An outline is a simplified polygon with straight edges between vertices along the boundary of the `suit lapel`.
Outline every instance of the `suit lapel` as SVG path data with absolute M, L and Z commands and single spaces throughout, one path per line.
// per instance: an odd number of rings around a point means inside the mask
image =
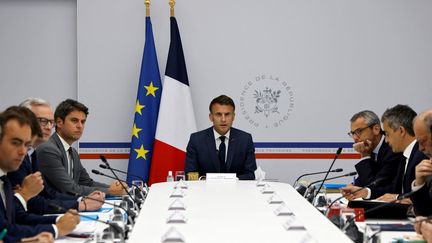
M 213 171 L 220 171 L 220 165 L 218 156 L 216 146 L 215 140 L 213 132 L 213 127 L 212 127 L 208 129 L 206 135 L 206 147 L 208 150 L 207 152 L 210 156 L 212 166 L 216 169 Z
M 67 172 L 68 165 L 68 161 L 67 157 L 66 152 L 62 143 L 57 133 L 54 133 L 50 139 L 53 139 L 54 143 L 58 148 L 61 151 L 62 155 L 62 164 L 66 171 Z

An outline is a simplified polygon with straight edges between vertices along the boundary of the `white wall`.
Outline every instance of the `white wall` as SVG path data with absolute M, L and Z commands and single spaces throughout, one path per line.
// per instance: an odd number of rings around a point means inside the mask
M 209 100 L 223 92 L 233 98 L 238 106 L 235 126 L 252 133 L 256 142 L 351 142 L 346 133 L 349 129 L 349 118 L 353 113 L 363 109 L 371 109 L 380 114 L 387 108 L 398 103 L 407 104 L 420 111 L 430 107 L 432 82 L 431 59 L 432 53 L 431 8 L 432 2 L 425 0 L 346 1 L 342 0 L 315 1 L 273 0 L 265 2 L 244 0 L 212 2 L 199 0 L 177 1 L 176 14 L 182 36 L 198 128 L 202 129 L 210 126 L 207 116 Z M 144 39 L 144 6 L 141 0 L 14 1 L 0 1 L 0 51 L 1 109 L 17 102 L 28 96 L 42 96 L 56 104 L 65 97 L 76 97 L 91 108 L 86 131 L 80 142 L 129 142 L 133 111 Z M 290 182 L 304 171 L 326 169 L 330 160 L 285 160 L 264 159 L 257 162 L 268 172 L 268 177 Z M 161 73 L 163 77 L 169 41 L 169 1 L 152 1 L 152 20 Z M 267 87 L 283 91 L 278 103 L 279 113 L 271 113 L 267 118 L 261 113 L 254 113 L 255 101 L 252 95 L 254 90 L 261 91 Z M 336 167 L 344 167 L 346 172 L 353 170 L 353 160 L 338 160 Z M 127 160 L 114 160 L 117 167 L 126 168 Z M 85 161 L 87 167 L 96 167 L 98 160 Z M 273 127 L 285 115 L 289 117 L 279 127 Z M 283 81 L 293 90 L 292 94 L 285 93 Z M 243 113 L 247 113 L 259 127 L 253 126 Z M 284 152 L 308 152 L 285 147 Z M 336 149 L 321 148 L 328 154 Z M 26 89 L 17 93 L 9 90 Z M 289 110 L 291 102 L 294 109 Z

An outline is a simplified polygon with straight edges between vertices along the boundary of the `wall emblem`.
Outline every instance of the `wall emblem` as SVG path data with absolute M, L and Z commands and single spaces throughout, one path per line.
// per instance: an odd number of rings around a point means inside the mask
M 259 127 L 268 128 L 276 128 L 286 124 L 294 108 L 294 92 L 291 86 L 285 81 L 271 75 L 260 75 L 249 81 L 244 85 L 240 95 L 240 107 L 241 115 L 247 120 L 249 124 L 257 128 Z

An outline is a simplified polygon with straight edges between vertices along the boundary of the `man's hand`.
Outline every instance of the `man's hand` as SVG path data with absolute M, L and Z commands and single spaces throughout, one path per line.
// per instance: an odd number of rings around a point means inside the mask
M 22 183 L 20 188 L 18 188 L 17 192 L 23 197 L 26 202 L 33 197 L 39 194 L 43 189 L 44 188 L 42 176 L 40 172 L 36 172 L 25 177 Z
M 75 229 L 76 225 L 78 225 L 80 221 L 80 218 L 76 210 L 70 210 L 67 212 L 62 216 L 61 216 L 56 224 L 58 231 L 58 235 L 61 236 L 67 235 Z
M 126 193 L 121 185 L 122 184 L 124 185 L 126 189 L 128 189 L 128 185 L 126 183 L 118 181 L 114 181 L 110 186 L 108 190 L 108 191 L 110 195 L 114 195 L 118 196 L 125 195 Z
M 367 140 L 353 144 L 353 147 L 357 152 L 361 154 L 361 158 L 362 157 L 370 156 L 373 150 L 372 143 L 370 140 Z
M 346 199 L 350 201 L 355 199 L 358 198 L 363 198 L 367 197 L 368 193 L 367 189 L 365 188 L 361 190 L 358 190 L 362 188 L 361 187 L 355 186 L 354 186 L 350 184 L 343 188 L 341 188 L 341 193 Z M 358 192 L 352 193 L 355 191 L 356 191 Z
M 47 232 L 42 232 L 35 236 L 21 239 L 21 242 L 32 243 L 52 243 L 54 242 L 54 238 L 52 234 L 53 233 Z
M 98 209 L 102 206 L 105 199 L 105 195 L 103 192 L 99 191 L 94 191 L 81 201 L 80 200 L 79 207 L 79 211 L 93 211 Z
M 427 160 L 423 160 L 416 166 L 415 171 L 415 185 L 418 186 L 423 185 L 425 182 L 427 177 L 431 175 L 432 175 L 432 163 L 431 159 Z
M 428 221 L 422 221 L 422 223 L 420 223 L 421 229 L 421 234 L 422 234 L 424 239 L 429 243 L 431 243 L 432 241 L 432 223 Z

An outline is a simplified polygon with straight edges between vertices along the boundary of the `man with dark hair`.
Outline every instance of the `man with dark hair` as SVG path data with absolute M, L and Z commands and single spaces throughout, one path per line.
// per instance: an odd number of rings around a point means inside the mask
M 21 165 L 17 171 L 9 172 L 7 176 L 11 182 L 13 187 L 20 188 L 25 177 L 36 172 L 40 174 L 39 169 L 39 164 L 36 153 L 35 148 L 48 140 L 52 133 L 52 129 L 54 122 L 54 114 L 48 102 L 40 98 L 28 98 L 19 105 L 28 108 L 34 113 L 36 120 L 32 121 L 33 127 L 43 131 L 37 136 L 33 136 L 32 148 L 30 147 Z M 40 193 L 29 200 L 27 202 L 28 211 L 37 214 L 42 214 L 58 213 L 57 209 L 50 206 L 52 204 L 58 205 L 65 209 L 76 209 L 80 211 L 92 210 L 96 210 L 100 208 L 102 204 L 100 201 L 104 200 L 104 193 L 100 192 L 95 192 L 90 195 L 97 200 L 93 200 L 86 198 L 78 198 L 78 197 L 59 192 L 48 184 L 44 182 L 44 188 Z
M 351 131 L 347 134 L 352 137 L 354 141 L 353 148 L 361 154 L 361 159 L 355 166 L 358 176 L 353 185 L 349 185 L 341 190 L 348 200 L 352 200 L 356 198 L 373 199 L 378 197 L 386 193 L 399 193 L 395 176 L 404 160 L 402 153 L 393 153 L 390 147 L 384 140 L 378 116 L 373 111 L 365 110 L 355 114 L 350 120 L 351 124 Z M 379 181 L 375 186 L 370 184 L 375 181 Z M 359 190 L 359 188 L 369 186 L 363 190 Z M 355 194 L 351 193 L 357 191 Z
M 15 200 L 13 197 L 13 191 L 9 180 L 6 176 L 6 173 L 17 170 L 31 143 L 32 133 L 32 122 L 35 118 L 32 112 L 23 107 L 10 107 L 0 115 L 0 179 L 0 198 L 0 225 L 5 225 L 8 231 L 5 240 L 8 242 L 15 242 L 25 237 L 29 237 L 34 236 L 42 232 L 48 232 L 56 236 L 63 236 L 71 232 L 79 222 L 79 216 L 74 212 L 69 212 L 60 217 L 50 216 L 42 216 L 30 214 L 25 211 L 26 203 L 18 198 L 22 191 L 15 194 Z M 23 184 L 27 184 L 29 179 L 32 184 L 38 184 L 33 187 L 28 187 L 35 189 L 28 192 L 28 196 L 36 195 L 43 186 L 39 186 L 42 182 L 40 175 L 33 174 L 25 178 Z M 18 203 L 22 203 L 23 207 L 18 207 Z
M 417 114 L 409 106 L 403 105 L 397 105 L 386 110 L 382 116 L 381 122 L 382 120 L 385 136 L 385 140 L 390 146 L 395 154 L 396 153 L 402 152 L 405 159 L 404 163 L 401 163 L 398 173 L 393 176 L 398 179 L 397 184 L 397 190 L 403 193 L 407 193 L 411 191 L 411 184 L 415 178 L 415 167 L 423 160 L 427 158 L 423 153 L 418 150 L 419 146 L 415 138 L 413 127 L 413 121 Z M 398 196 L 398 194 L 392 193 L 387 193 L 377 199 L 390 202 L 395 200 Z M 409 198 L 401 200 L 400 203 L 412 204 L 411 200 Z
M 235 173 L 239 179 L 246 180 L 255 180 L 254 172 L 257 168 L 256 162 L 254 145 L 250 134 L 232 127 L 235 116 L 235 106 L 233 100 L 224 94 L 212 100 L 209 107 L 210 113 L 209 118 L 213 125 L 212 127 L 192 134 L 188 144 L 185 165 L 185 173 L 194 172 L 198 172 L 200 176 L 210 173 Z
M 50 185 L 62 192 L 71 193 L 81 195 L 88 195 L 94 191 L 98 190 L 111 195 L 122 195 L 125 193 L 119 181 L 115 181 L 109 185 L 95 181 L 90 177 L 80 160 L 78 152 L 70 145 L 79 140 L 83 132 L 88 113 L 88 108 L 80 102 L 71 99 L 67 99 L 59 104 L 56 109 L 54 114 L 54 118 L 56 126 L 56 131 L 47 142 L 40 145 L 37 149 L 37 158 L 40 164 L 40 170 L 47 180 Z

